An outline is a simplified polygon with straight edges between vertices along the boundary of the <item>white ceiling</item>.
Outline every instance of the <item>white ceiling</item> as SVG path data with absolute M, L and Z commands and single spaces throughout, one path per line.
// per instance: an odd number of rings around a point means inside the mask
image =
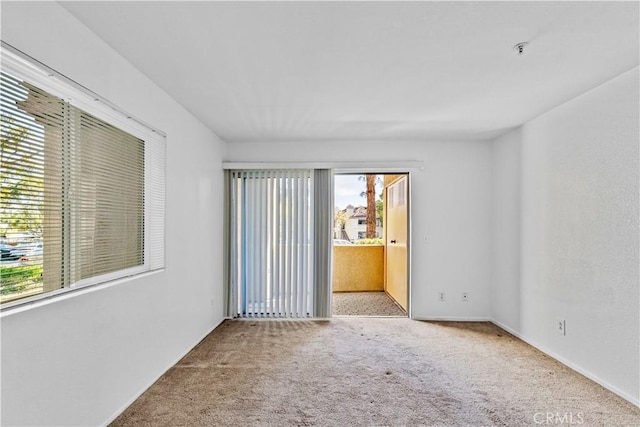
M 640 64 L 638 2 L 177 2 L 63 2 L 62 5 L 226 141 L 370 140 L 491 138 Z M 517 56 L 511 48 L 520 41 L 530 42 L 524 56 Z

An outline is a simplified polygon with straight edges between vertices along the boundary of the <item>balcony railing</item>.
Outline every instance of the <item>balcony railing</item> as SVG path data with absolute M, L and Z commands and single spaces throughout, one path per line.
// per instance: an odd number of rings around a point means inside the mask
M 336 245 L 333 249 L 333 292 L 349 292 L 384 291 L 384 245 L 346 245 L 342 246 Z

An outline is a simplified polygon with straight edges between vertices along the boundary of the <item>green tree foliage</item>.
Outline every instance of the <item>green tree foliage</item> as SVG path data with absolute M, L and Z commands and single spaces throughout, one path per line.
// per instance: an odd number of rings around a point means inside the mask
M 344 234 L 345 225 L 348 219 L 344 210 L 336 210 L 334 216 L 334 227 L 338 226 L 340 230 L 341 230 L 339 235 L 334 237 L 336 237 L 342 239 Z
M 43 278 L 42 279 L 43 265 L 11 266 L 0 265 L 0 276 L 2 279 L 0 282 L 0 295 L 9 295 L 24 291 L 41 285 Z
M 340 226 L 341 230 L 343 228 L 346 223 L 347 219 L 346 214 L 344 210 L 337 210 L 335 211 L 334 220 L 336 225 Z
M 364 239 L 358 239 L 353 242 L 354 244 L 359 245 L 379 245 L 383 244 L 383 239 L 381 238 L 366 238 Z
M 41 169 L 38 165 L 42 158 L 42 153 L 36 150 L 26 149 L 24 141 L 30 138 L 29 129 L 16 123 L 13 118 L 3 114 L 1 118 L 0 137 L 0 216 L 11 232 L 27 232 L 40 235 L 42 231 L 43 189 L 44 183 Z
M 379 218 L 382 223 L 384 223 L 384 205 L 383 196 L 384 192 L 381 192 L 378 199 L 375 203 L 376 213 L 377 217 Z

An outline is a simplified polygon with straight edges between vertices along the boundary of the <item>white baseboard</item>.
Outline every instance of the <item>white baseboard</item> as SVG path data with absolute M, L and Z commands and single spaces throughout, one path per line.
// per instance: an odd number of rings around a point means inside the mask
M 491 322 L 491 319 L 487 317 L 475 317 L 443 316 L 431 316 L 423 317 L 415 316 L 411 318 L 412 320 L 427 321 L 444 321 L 467 322 Z
M 490 322 L 502 329 L 506 331 L 515 336 L 523 341 L 527 342 L 520 334 L 519 332 L 504 324 L 491 318 Z
M 636 397 L 632 396 L 603 380 L 591 372 L 556 354 L 545 347 L 528 338 L 506 325 L 493 319 L 489 321 L 545 354 L 600 385 L 617 395 L 628 401 L 634 405 L 640 408 L 640 399 Z
M 168 370 L 177 363 L 185 356 L 199 343 L 222 323 L 227 319 L 223 318 L 204 334 L 191 346 L 179 356 L 161 373 L 151 381 L 147 385 L 143 387 L 141 391 L 135 395 L 113 415 L 106 420 L 101 426 L 106 426 L 110 424 L 132 404 Z

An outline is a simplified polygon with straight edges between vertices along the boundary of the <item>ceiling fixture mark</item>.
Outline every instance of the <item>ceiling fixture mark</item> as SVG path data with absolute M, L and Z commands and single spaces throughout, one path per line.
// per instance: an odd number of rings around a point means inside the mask
M 526 42 L 521 42 L 517 44 L 516 44 L 513 48 L 519 56 L 524 54 L 524 50 L 527 45 L 528 47 L 528 43 Z

